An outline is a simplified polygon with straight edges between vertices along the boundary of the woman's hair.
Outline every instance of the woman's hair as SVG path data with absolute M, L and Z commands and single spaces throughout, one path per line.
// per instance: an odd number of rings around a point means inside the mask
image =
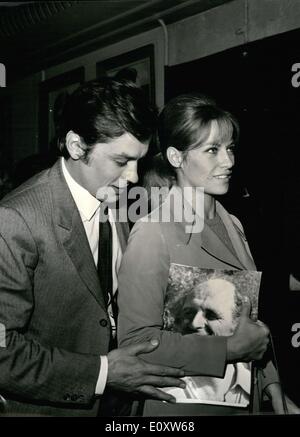
M 176 171 L 169 162 L 167 156 L 167 149 L 172 146 L 184 153 L 200 146 L 209 137 L 211 125 L 213 121 L 217 122 L 219 130 L 219 141 L 232 140 L 237 143 L 239 136 L 239 126 L 237 121 L 232 114 L 218 107 L 213 99 L 201 94 L 194 93 L 192 94 L 183 94 L 169 101 L 159 115 L 157 138 L 157 146 L 160 151 L 150 162 L 144 173 L 143 180 L 143 185 L 151 198 L 151 187 L 167 187 L 170 189 L 176 182 Z
M 158 130 L 158 135 L 159 147 L 163 157 L 167 160 L 166 154 L 169 147 L 173 147 L 182 152 L 186 152 L 200 146 L 209 137 L 211 125 L 213 121 L 217 122 L 219 129 L 220 141 L 228 138 L 232 138 L 234 142 L 238 141 L 239 133 L 239 126 L 237 121 L 233 115 L 217 106 L 213 99 L 203 95 L 194 93 L 181 95 L 169 101 L 159 115 Z
M 169 166 L 168 166 L 160 153 L 159 153 L 147 159 L 144 165 L 142 180 L 142 185 L 145 189 L 147 193 L 149 211 L 151 211 L 160 205 L 165 199 L 169 191 L 174 183 L 176 183 L 176 174 L 174 170 Z M 160 189 L 160 195 L 154 194 L 152 190 L 153 188 Z
M 160 188 L 165 187 L 171 188 L 173 184 L 176 180 L 176 176 L 174 171 L 170 167 L 166 166 L 162 157 L 161 153 L 159 153 L 154 156 L 148 159 L 147 165 L 145 171 L 143 178 L 143 186 L 150 192 L 152 187 L 156 187 Z

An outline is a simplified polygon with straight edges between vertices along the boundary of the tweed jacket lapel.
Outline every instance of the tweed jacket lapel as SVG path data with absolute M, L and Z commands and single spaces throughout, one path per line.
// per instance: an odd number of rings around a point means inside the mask
M 98 275 L 85 231 L 77 208 L 63 175 L 60 160 L 52 168 L 50 172 L 50 183 L 53 201 L 53 210 L 54 220 L 56 225 L 59 238 L 72 261 L 80 277 L 90 292 L 106 312 L 106 307 L 100 285 Z

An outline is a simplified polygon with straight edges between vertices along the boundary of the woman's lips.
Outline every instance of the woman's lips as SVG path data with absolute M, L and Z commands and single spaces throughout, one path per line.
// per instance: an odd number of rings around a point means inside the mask
M 223 174 L 219 175 L 215 175 L 214 178 L 222 180 L 226 180 L 230 179 L 231 175 L 232 174 Z

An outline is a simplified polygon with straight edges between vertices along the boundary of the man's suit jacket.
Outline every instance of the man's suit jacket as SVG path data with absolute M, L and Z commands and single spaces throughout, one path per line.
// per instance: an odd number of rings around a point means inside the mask
M 8 414 L 72 416 L 95 416 L 101 408 L 101 397 L 96 399 L 94 395 L 100 367 L 100 355 L 108 353 L 110 338 L 110 324 L 94 261 L 79 213 L 63 176 L 60 160 L 54 166 L 31 179 L 9 195 L 0 203 L 0 322 L 6 327 L 6 347 L 0 347 L 0 392 L 8 401 Z M 116 223 L 121 246 L 124 251 L 128 232 L 127 223 Z
M 169 278 L 169 273 L 172 263 L 214 269 L 227 269 L 256 270 L 241 224 L 237 218 L 230 215 L 217 201 L 216 209 L 226 229 L 235 253 L 231 251 L 209 226 L 205 224 L 202 232 L 191 232 L 191 223 L 184 218 L 191 217 L 190 204 L 186 201 L 182 203 L 181 194 L 177 187 L 173 187 L 164 203 L 145 218 L 136 223 L 131 232 L 127 248 L 124 255 L 119 273 L 119 292 L 118 301 L 119 309 L 118 338 L 121 346 L 126 345 L 155 337 L 160 339 L 160 345 L 156 350 L 144 357 L 147 361 L 176 367 L 184 369 L 187 375 L 204 375 L 220 377 L 224 376 L 226 361 L 226 338 L 214 336 L 200 336 L 194 333 L 183 336 L 179 333 L 162 330 L 164 302 Z M 270 378 L 266 380 L 266 384 L 277 380 L 277 372 L 271 372 Z M 183 220 L 178 221 L 178 208 L 183 205 Z M 162 222 L 161 217 L 168 217 L 168 210 L 170 205 L 170 222 Z M 166 414 L 173 406 L 166 406 Z M 163 407 L 163 403 L 156 410 Z

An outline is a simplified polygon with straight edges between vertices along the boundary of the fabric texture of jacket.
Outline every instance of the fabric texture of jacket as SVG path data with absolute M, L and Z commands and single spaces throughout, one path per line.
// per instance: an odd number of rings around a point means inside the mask
M 95 397 L 95 389 L 100 367 L 100 355 L 108 354 L 110 338 L 110 323 L 93 258 L 79 213 L 62 173 L 61 163 L 59 160 L 55 165 L 34 177 L 3 199 L 0 205 L 0 321 L 6 332 L 5 345 L 0 346 L 0 392 L 7 400 L 7 415 L 97 416 L 102 397 Z M 121 246 L 124 251 L 128 232 L 127 223 L 116 223 Z

